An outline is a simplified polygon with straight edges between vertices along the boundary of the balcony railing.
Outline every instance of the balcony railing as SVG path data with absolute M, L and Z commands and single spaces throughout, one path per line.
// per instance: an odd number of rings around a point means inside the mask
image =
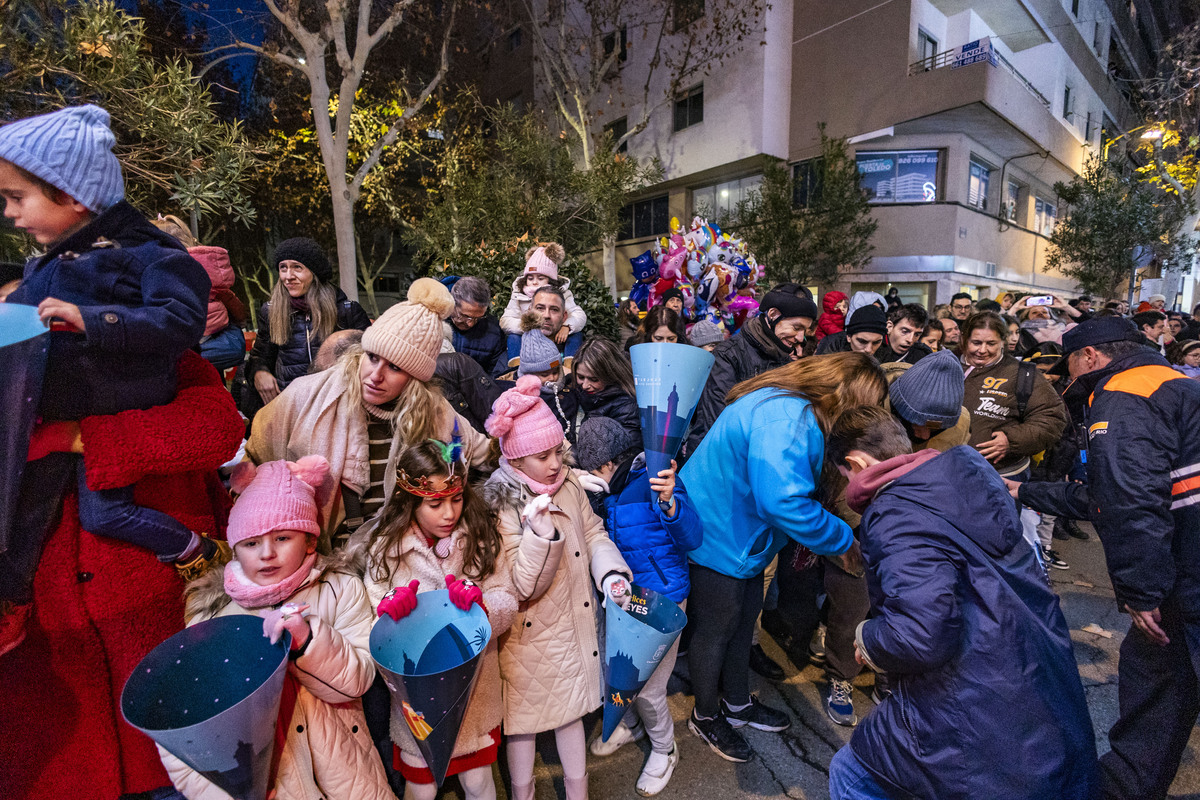
M 952 67 L 959 53 L 958 49 L 941 52 L 910 65 L 908 73 L 911 76 L 937 69 Z M 1051 106 L 1050 101 L 1035 87 L 997 50 L 993 49 L 991 52 L 995 57 L 999 66 L 1007 70 L 1035 97 L 1049 110 Z

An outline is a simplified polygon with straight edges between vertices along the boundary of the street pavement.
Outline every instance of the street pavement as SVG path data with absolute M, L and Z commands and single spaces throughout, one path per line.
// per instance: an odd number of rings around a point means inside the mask
M 682 658 L 669 687 L 680 760 L 670 785 L 658 796 L 668 800 L 732 800 L 736 798 L 773 798 L 797 800 L 827 800 L 827 767 L 835 751 L 848 741 L 852 729 L 831 723 L 823 708 L 826 686 L 823 671 L 810 665 L 797 669 L 765 633 L 761 640 L 767 652 L 787 669 L 787 679 L 776 686 L 752 674 L 752 688 L 765 703 L 788 711 L 793 727 L 780 735 L 744 729 L 755 754 L 747 764 L 734 764 L 721 759 L 687 729 L 686 721 L 694 702 L 687 692 L 687 659 Z M 1098 752 L 1107 752 L 1107 731 L 1117 717 L 1117 651 L 1129 627 L 1128 616 L 1119 613 L 1113 600 L 1100 543 L 1092 532 L 1090 541 L 1056 541 L 1055 547 L 1071 569 L 1052 571 L 1051 580 L 1062 601 L 1094 725 Z M 637 797 L 634 786 L 650 747 L 644 740 L 602 760 L 589 755 L 590 793 L 591 800 L 620 800 Z M 538 737 L 537 800 L 564 798 L 561 768 L 554 753 L 552 734 Z M 1169 796 L 1174 800 L 1200 800 L 1200 734 L 1194 732 Z M 868 672 L 855 681 L 854 703 L 860 717 L 874 708 L 869 698 L 874 679 Z M 600 730 L 599 713 L 585 719 L 590 737 Z M 1092 623 L 1113 634 L 1111 638 L 1079 630 Z M 448 779 L 445 796 L 462 796 L 454 780 Z M 506 769 L 499 795 L 504 798 L 508 785 Z

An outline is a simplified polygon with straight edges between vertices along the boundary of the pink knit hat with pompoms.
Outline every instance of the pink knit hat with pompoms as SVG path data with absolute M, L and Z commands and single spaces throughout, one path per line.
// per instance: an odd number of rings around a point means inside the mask
M 540 397 L 541 380 L 535 375 L 527 375 L 518 379 L 515 387 L 506 391 L 494 402 L 492 413 L 485 422 L 486 432 L 499 439 L 502 454 L 509 460 L 547 451 L 561 444 L 564 439 L 563 428 L 551 410 Z
M 293 530 L 319 536 L 321 531 L 318 519 L 318 492 L 329 476 L 330 465 L 323 456 L 314 455 L 301 458 L 298 462 L 278 461 L 267 462 L 257 467 L 249 462 L 243 462 L 236 467 L 231 478 L 231 488 L 239 495 L 229 515 L 226 541 L 231 547 L 244 540 L 279 530 Z

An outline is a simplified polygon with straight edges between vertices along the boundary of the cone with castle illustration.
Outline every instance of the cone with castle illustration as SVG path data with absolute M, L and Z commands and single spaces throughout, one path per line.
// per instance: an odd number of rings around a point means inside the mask
M 201 622 L 169 638 L 148 654 L 135 668 L 122 691 L 121 710 L 126 720 L 236 800 L 265 800 L 268 791 L 278 715 L 291 641 L 287 633 L 274 646 L 263 634 L 262 619 L 251 615 L 228 615 Z
M 680 606 L 664 595 L 647 588 L 631 585 L 632 596 L 626 610 L 613 601 L 606 603 L 605 673 L 606 687 L 604 702 L 602 738 L 605 742 L 616 728 L 636 696 L 651 676 L 684 628 L 688 619 Z
M 668 468 L 687 435 L 691 419 L 714 362 L 712 354 L 700 348 L 685 344 L 667 343 L 646 343 L 633 346 L 630 350 L 648 475 L 654 476 Z
M 437 786 L 442 785 L 449 767 L 457 738 L 482 661 L 482 654 L 491 637 L 491 626 L 483 609 L 475 603 L 465 612 L 451 603 L 447 589 L 419 593 L 417 606 L 411 613 L 396 622 L 386 615 L 379 617 L 370 635 L 371 654 L 390 690 L 402 700 L 405 718 Z

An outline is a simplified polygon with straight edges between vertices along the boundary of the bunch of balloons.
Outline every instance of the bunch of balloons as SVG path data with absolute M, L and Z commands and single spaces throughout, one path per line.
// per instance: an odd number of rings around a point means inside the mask
M 670 234 L 653 243 L 651 249 L 631 259 L 635 284 L 629 295 L 644 310 L 660 303 L 663 295 L 674 287 L 682 292 L 688 319 L 695 320 L 706 317 L 731 329 L 737 328 L 758 305 L 754 297 L 754 288 L 765 273 L 765 266 L 758 264 L 743 240 L 722 232 L 716 225 L 696 215 L 687 231 L 676 217 L 672 217 Z

